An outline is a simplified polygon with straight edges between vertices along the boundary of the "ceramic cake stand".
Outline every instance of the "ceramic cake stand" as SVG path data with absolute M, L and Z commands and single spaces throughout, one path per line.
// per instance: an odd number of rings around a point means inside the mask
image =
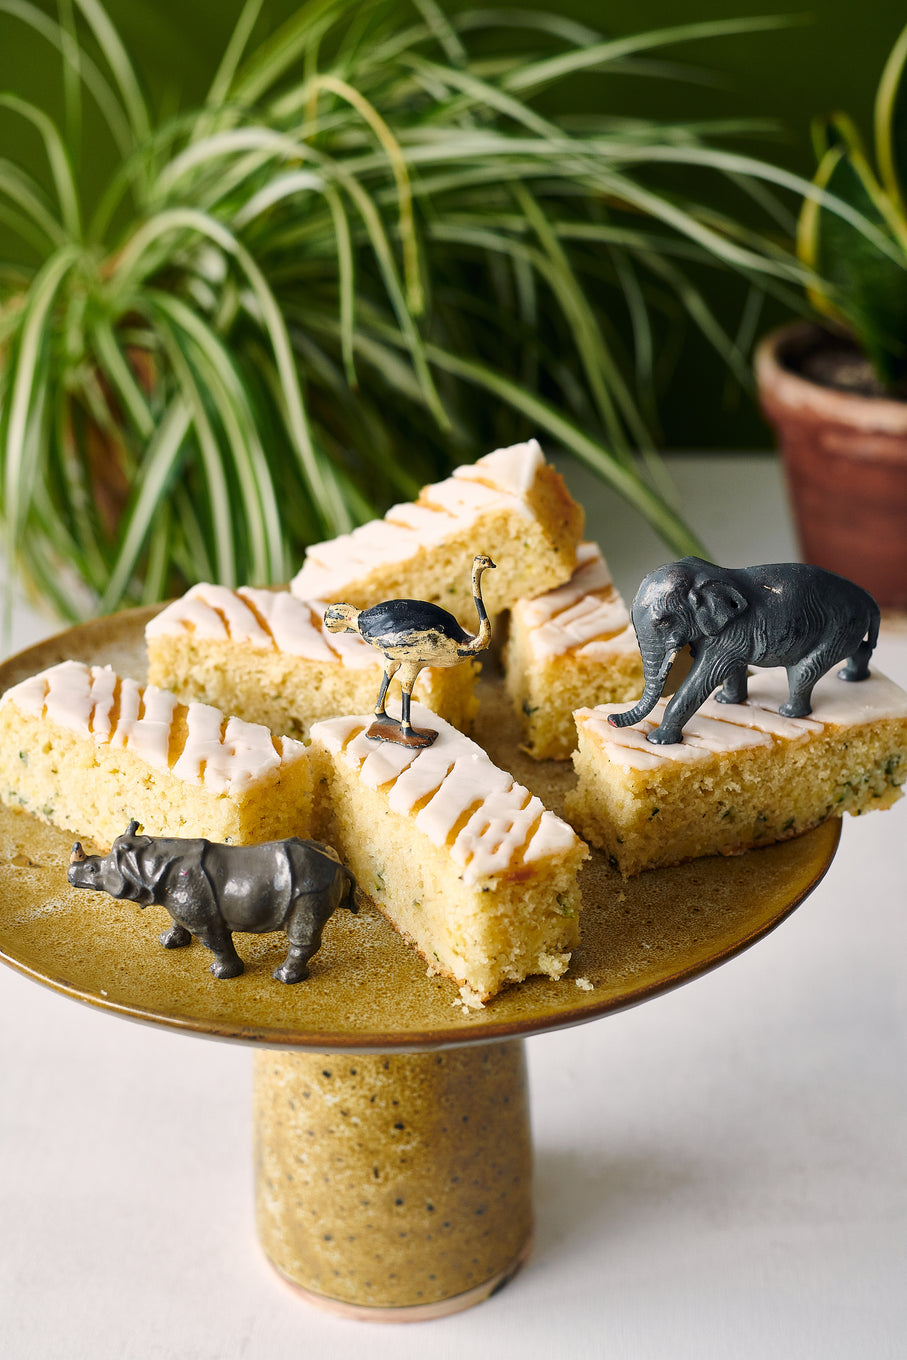
M 528 1254 L 531 1231 L 531 1150 L 524 1045 L 529 1035 L 579 1023 L 646 1001 L 717 966 L 767 933 L 800 904 L 828 869 L 839 837 L 837 820 L 805 836 L 732 859 L 714 858 L 622 882 L 598 854 L 584 870 L 582 939 L 567 976 L 558 982 L 536 978 L 508 990 L 482 1010 L 464 1012 L 452 982 L 427 975 L 424 963 L 373 910 L 334 915 L 306 982 L 286 987 L 270 977 L 286 951 L 283 935 L 236 937 L 247 971 L 238 979 L 217 982 L 208 971 L 209 954 L 199 945 L 166 952 L 157 941 L 168 915 L 70 888 L 65 873 L 73 837 L 6 808 L 0 816 L 0 957 L 30 977 L 112 1014 L 254 1046 L 256 1205 L 260 1239 L 274 1266 L 310 1300 L 355 1317 L 402 1320 L 441 1316 L 484 1299 L 510 1278 Z M 65 658 L 110 664 L 120 673 L 144 679 L 143 627 L 153 611 L 129 611 L 50 639 L 0 666 L 0 690 Z M 534 764 L 518 752 L 518 733 L 498 684 L 486 684 L 477 737 L 496 759 L 558 811 L 572 776 L 568 765 Z

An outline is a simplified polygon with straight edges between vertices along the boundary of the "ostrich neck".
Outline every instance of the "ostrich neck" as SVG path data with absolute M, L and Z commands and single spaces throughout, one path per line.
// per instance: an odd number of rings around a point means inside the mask
M 479 629 L 473 637 L 465 650 L 475 652 L 486 649 L 491 641 L 491 625 L 483 601 L 481 591 L 481 573 L 479 572 L 473 575 L 473 593 L 475 605 L 479 621 Z

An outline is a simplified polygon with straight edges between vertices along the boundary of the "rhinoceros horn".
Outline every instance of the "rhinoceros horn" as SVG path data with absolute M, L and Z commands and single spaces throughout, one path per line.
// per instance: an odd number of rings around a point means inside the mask
M 76 842 L 72 849 L 70 857 L 70 864 L 77 864 L 85 861 L 86 857 L 81 842 Z

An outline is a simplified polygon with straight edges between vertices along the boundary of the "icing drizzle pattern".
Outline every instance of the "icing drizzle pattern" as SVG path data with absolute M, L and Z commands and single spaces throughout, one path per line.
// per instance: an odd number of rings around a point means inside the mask
M 289 738 L 273 738 L 267 728 L 233 717 L 227 718 L 216 708 L 198 703 L 183 705 L 170 692 L 120 677 L 109 667 L 90 666 L 67 660 L 21 682 L 3 694 L 0 705 L 12 704 L 30 717 L 49 720 L 84 739 L 130 751 L 156 769 L 217 794 L 236 794 L 244 791 L 285 762 L 306 757 L 304 745 Z
M 383 790 L 394 813 L 414 817 L 415 824 L 437 847 L 447 846 L 454 861 L 463 867 L 462 880 L 469 886 L 483 879 L 505 876 L 521 865 L 573 852 L 581 843 L 571 828 L 505 771 L 496 767 L 480 746 L 421 706 L 412 704 L 413 723 L 433 726 L 439 734 L 432 746 L 420 749 L 373 741 L 364 736 L 371 717 L 350 717 L 326 720 L 312 726 L 312 742 L 320 743 L 338 760 L 354 768 L 364 786 Z
M 724 704 L 711 697 L 684 727 L 684 741 L 673 745 L 653 745 L 645 737 L 661 722 L 668 700 L 661 698 L 647 718 L 627 728 L 612 727 L 607 720 L 608 714 L 622 710 L 623 704 L 608 704 L 579 710 L 575 715 L 578 727 L 595 737 L 611 761 L 626 768 L 644 771 L 665 769 L 674 764 L 706 764 L 719 756 L 754 747 L 770 747 L 780 741 L 800 746 L 828 726 L 855 726 L 888 718 L 907 717 L 907 693 L 876 670 L 862 682 L 841 681 L 832 672 L 821 679 L 813 692 L 811 716 L 800 719 L 785 718 L 777 710 L 788 697 L 787 675 L 782 667 L 754 672 L 749 679 L 749 697 L 744 704 Z
M 206 582 L 194 586 L 182 597 L 169 605 L 146 626 L 146 640 L 189 633 L 207 641 L 231 642 L 265 652 L 280 653 L 327 664 L 336 664 L 357 669 L 379 669 L 382 661 L 374 649 L 355 633 L 330 634 L 323 626 L 324 602 L 302 600 L 286 591 L 277 592 L 246 587 L 235 590 Z
M 577 550 L 577 568 L 567 583 L 531 600 L 521 601 L 515 610 L 522 624 L 529 630 L 532 650 L 539 657 L 562 655 L 570 651 L 591 659 L 616 649 L 636 651 L 636 639 L 624 601 L 614 585 L 606 562 L 598 546 L 591 543 L 582 543 Z
M 393 506 L 383 520 L 373 520 L 347 534 L 309 547 L 303 566 L 291 583 L 291 593 L 301 598 L 334 598 L 352 578 L 367 574 L 385 562 L 410 559 L 450 537 L 462 535 L 480 512 L 505 507 L 526 515 L 530 513 L 526 498 L 545 462 L 539 443 L 535 439 L 492 452 L 471 465 L 459 466 L 447 480 L 424 487 L 417 502 Z

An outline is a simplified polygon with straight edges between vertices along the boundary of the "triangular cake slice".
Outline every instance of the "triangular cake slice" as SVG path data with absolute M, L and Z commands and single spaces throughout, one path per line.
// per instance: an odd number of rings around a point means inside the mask
M 273 736 L 265 727 L 229 717 L 207 704 L 181 704 L 173 693 L 118 676 L 112 669 L 68 660 L 18 683 L 0 698 L 0 789 L 5 802 L 106 848 L 136 820 L 147 835 L 205 838 L 226 843 L 251 843 L 309 834 L 312 780 L 306 749 L 299 741 Z
M 468 1004 L 484 1003 L 506 985 L 534 974 L 561 977 L 578 940 L 579 888 L 576 875 L 589 850 L 568 826 L 508 773 L 496 767 L 480 746 L 415 703 L 412 722 L 419 728 L 434 728 L 439 734 L 431 747 L 415 749 L 366 737 L 372 715 L 327 720 L 312 727 L 310 752 L 317 795 L 314 812 L 317 834 L 333 843 L 384 915 L 421 954 L 431 969 L 455 980 Z
M 683 742 L 667 745 L 650 744 L 645 737 L 660 723 L 667 701 L 662 698 L 647 718 L 625 729 L 611 726 L 606 719 L 619 706 L 605 705 L 575 713 L 580 743 L 574 757 L 579 784 L 567 797 L 567 816 L 589 841 L 604 850 L 625 876 L 709 854 L 731 854 L 794 836 L 833 816 L 887 808 L 901 796 L 900 786 L 907 777 L 907 693 L 876 671 L 861 682 L 846 682 L 832 673 L 820 679 L 812 695 L 812 714 L 802 719 L 784 718 L 777 709 L 789 696 L 785 670 L 756 670 L 749 678 L 749 699 L 743 704 L 726 704 L 710 698 L 684 727 Z
M 585 519 L 582 509 L 570 495 L 559 473 L 545 461 L 539 444 L 534 440 L 490 453 L 473 464 L 458 467 L 446 481 L 424 487 L 416 501 L 391 507 L 384 519 L 371 521 L 348 534 L 311 546 L 290 590 L 300 598 L 349 603 L 361 609 L 391 598 L 411 598 L 439 603 L 464 622 L 474 618 L 470 576 L 476 554 L 492 556 L 498 569 L 483 578 L 484 607 L 491 616 L 509 608 L 521 597 L 534 595 L 570 579 Z
M 524 749 L 536 759 L 568 759 L 576 746 L 575 709 L 606 703 L 624 703 L 640 697 L 643 681 L 642 661 L 630 617 L 598 545 L 583 542 L 578 551 L 576 571 L 567 583 L 532 599 L 522 599 L 512 607 L 505 657 L 506 687 L 522 724 Z
M 183 702 L 201 701 L 268 727 L 272 732 L 305 738 L 312 723 L 328 717 L 359 712 L 375 705 L 382 676 L 384 656 L 355 632 L 330 633 L 323 624 L 324 603 L 299 599 L 288 592 L 198 584 L 150 621 L 146 630 L 150 682 L 174 691 Z M 425 667 L 416 683 L 415 697 L 457 727 L 467 730 L 478 705 L 473 691 L 479 663 L 470 661 L 452 668 Z

